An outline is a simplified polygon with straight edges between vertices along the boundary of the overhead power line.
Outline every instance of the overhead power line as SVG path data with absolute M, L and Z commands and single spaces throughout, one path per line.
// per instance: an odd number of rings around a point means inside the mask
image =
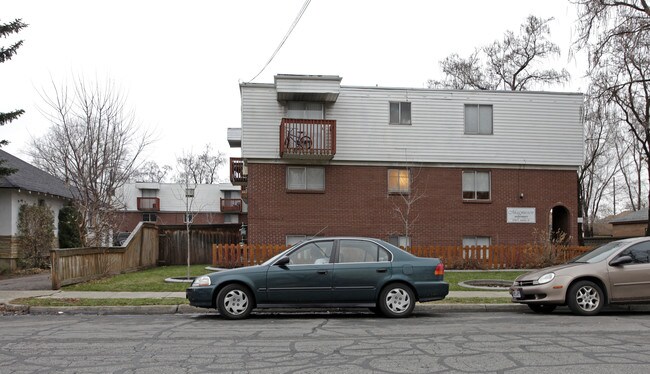
M 268 66 L 282 47 L 292 32 L 295 27 L 298 23 L 311 1 L 312 0 L 306 0 L 303 5 L 284 37 L 272 55 L 263 67 L 253 78 L 248 81 L 251 82 L 259 76 Z

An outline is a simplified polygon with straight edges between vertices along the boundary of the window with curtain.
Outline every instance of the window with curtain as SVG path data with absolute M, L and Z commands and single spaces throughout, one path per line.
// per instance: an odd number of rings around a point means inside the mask
M 389 106 L 390 108 L 389 124 L 404 125 L 411 125 L 411 102 L 390 102 Z
M 388 193 L 397 193 L 408 194 L 410 191 L 410 171 L 407 169 L 388 169 Z
M 463 171 L 462 176 L 462 194 L 464 200 L 490 200 L 491 194 L 490 172 L 476 171 Z
M 325 173 L 323 167 L 302 167 L 292 166 L 287 168 L 287 189 L 293 191 L 324 191 L 325 187 Z
M 465 134 L 491 135 L 493 132 L 493 105 L 471 104 L 465 104 Z

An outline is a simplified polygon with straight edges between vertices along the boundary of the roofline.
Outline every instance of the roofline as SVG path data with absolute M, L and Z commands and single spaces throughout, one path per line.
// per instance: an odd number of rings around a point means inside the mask
M 381 86 L 341 85 L 340 89 L 356 89 L 373 90 L 406 91 L 431 92 L 464 93 L 462 94 L 473 93 L 513 94 L 517 95 L 538 94 L 561 95 L 570 96 L 584 96 L 584 93 L 578 92 L 543 91 L 495 90 L 470 90 L 448 89 L 423 88 L 405 87 L 387 87 Z M 273 83 L 259 83 L 243 82 L 239 84 L 240 90 L 244 87 L 267 88 L 274 88 L 277 86 Z M 306 76 L 301 79 L 308 79 Z

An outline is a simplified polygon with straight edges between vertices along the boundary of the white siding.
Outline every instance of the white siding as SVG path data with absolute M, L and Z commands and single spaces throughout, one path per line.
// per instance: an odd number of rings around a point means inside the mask
M 336 103 L 326 105 L 325 118 L 337 120 L 337 151 L 333 161 L 358 162 L 416 162 L 454 164 L 500 164 L 561 166 L 576 167 L 582 163 L 583 151 L 583 131 L 581 119 L 581 107 L 583 98 L 581 94 L 524 92 L 480 91 L 445 91 L 418 89 L 394 89 L 367 87 L 342 87 Z M 279 159 L 279 127 L 284 109 L 276 99 L 276 92 L 272 85 L 242 86 L 242 158 Z M 493 135 L 464 135 L 464 108 L 465 104 L 493 104 Z M 412 105 L 412 125 L 389 125 L 389 101 L 410 101 Z

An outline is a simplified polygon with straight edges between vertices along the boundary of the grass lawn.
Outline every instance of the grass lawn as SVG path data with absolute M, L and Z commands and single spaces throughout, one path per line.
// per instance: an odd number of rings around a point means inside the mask
M 444 276 L 445 281 L 450 284 L 450 291 L 491 291 L 489 290 L 485 290 L 462 287 L 458 285 L 458 283 L 469 280 L 490 279 L 494 279 L 512 281 L 517 277 L 528 272 L 527 270 L 521 271 L 458 271 L 446 270 Z M 498 292 L 498 289 L 494 290 Z
M 135 299 L 113 298 L 102 299 L 86 298 L 22 298 L 13 300 L 12 303 L 21 305 L 55 307 L 64 306 L 133 306 L 156 305 L 171 305 L 188 304 L 187 300 L 183 298 L 164 298 L 160 299 L 156 298 L 141 298 Z
M 187 266 L 163 266 L 136 272 L 122 274 L 83 283 L 66 286 L 62 287 L 64 291 L 109 291 L 122 292 L 126 291 L 133 292 L 179 292 L 184 291 L 189 285 L 189 283 L 169 283 L 165 282 L 165 278 L 176 277 L 185 277 L 187 274 Z M 192 265 L 190 268 L 190 276 L 198 276 L 211 272 L 204 268 L 209 265 Z

